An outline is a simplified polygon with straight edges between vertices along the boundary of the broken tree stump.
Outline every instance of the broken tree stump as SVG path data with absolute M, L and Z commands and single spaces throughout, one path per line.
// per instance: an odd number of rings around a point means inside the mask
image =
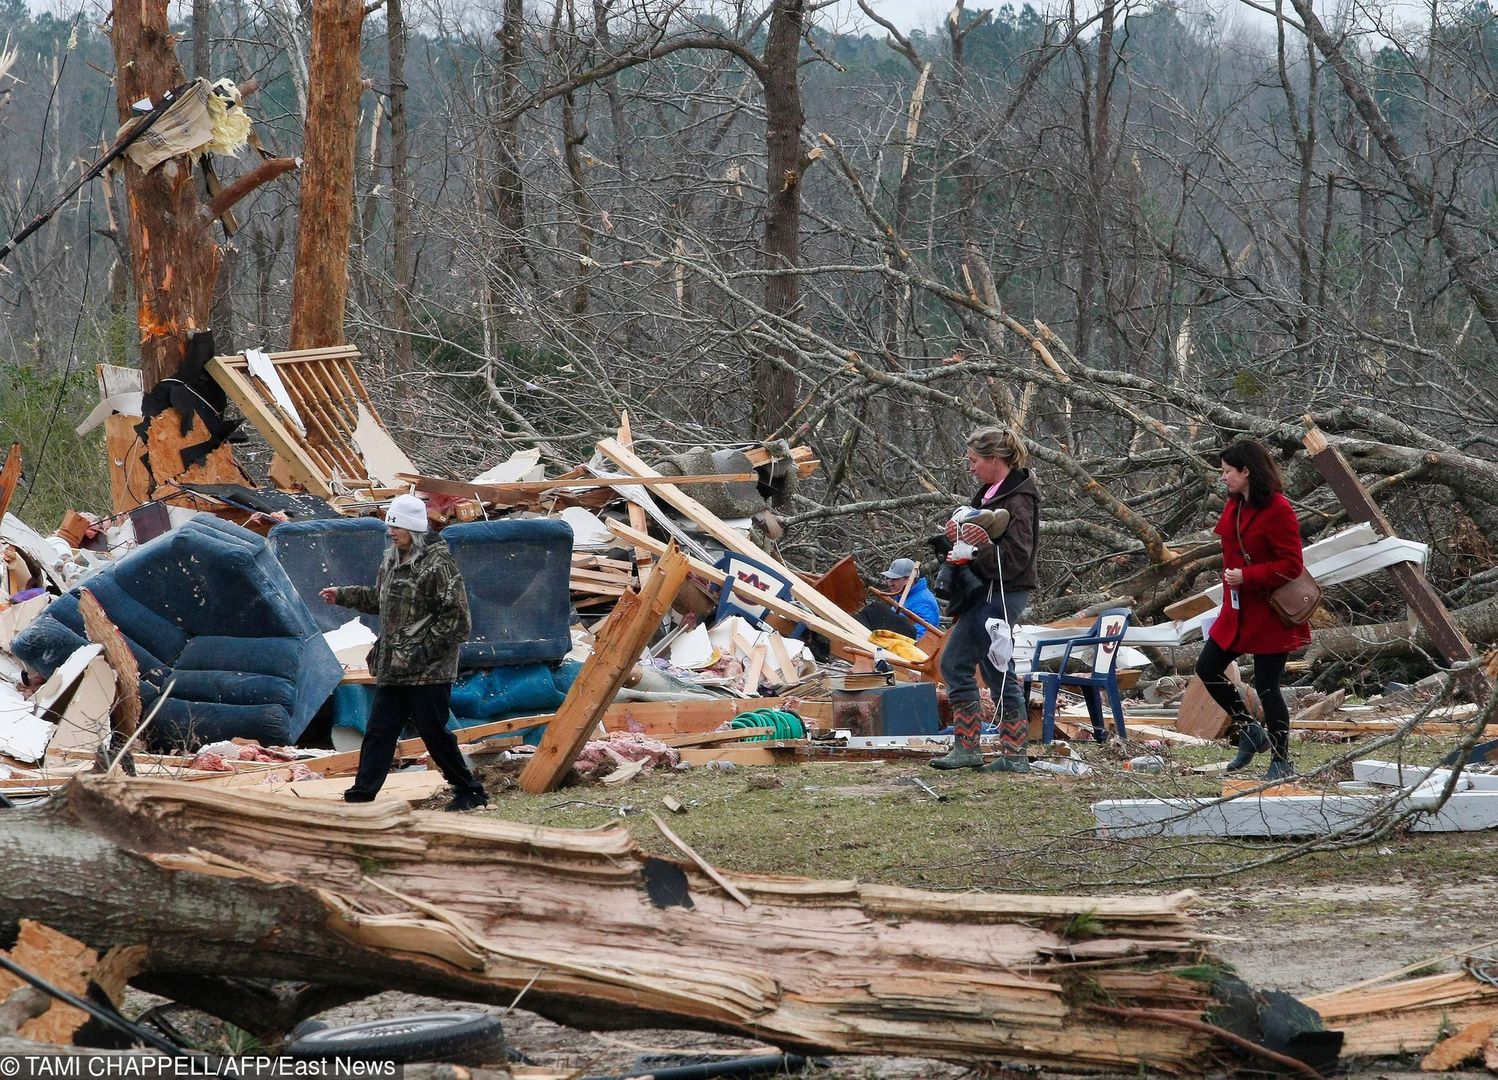
M 150 943 L 138 984 L 224 1015 L 226 998 L 200 990 L 225 974 L 311 983 L 321 995 L 392 990 L 508 1005 L 523 991 L 523 1008 L 588 1029 L 670 1026 L 736 1033 L 795 1049 L 1075 1067 L 1198 1073 L 1212 1061 L 1212 1035 L 1161 1021 L 1117 1022 L 1099 1007 L 1136 1007 L 1198 1018 L 1210 1005 L 1208 989 L 1190 974 L 1211 963 L 1206 937 L 1187 916 L 1194 895 L 1073 897 L 933 893 L 888 886 L 720 872 L 753 903 L 748 909 L 696 866 L 648 856 L 623 827 L 578 831 L 385 807 L 300 803 L 164 780 L 94 777 L 76 780 L 42 809 L 11 815 L 0 837 L 0 924 L 38 918 L 97 949 Z M 686 904 L 653 886 L 665 877 L 685 885 Z

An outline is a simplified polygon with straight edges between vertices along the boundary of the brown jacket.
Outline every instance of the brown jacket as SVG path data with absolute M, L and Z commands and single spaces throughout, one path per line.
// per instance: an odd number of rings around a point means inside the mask
M 1028 469 L 1011 470 L 994 497 L 984 500 L 989 485 L 980 486 L 970 504 L 979 509 L 1007 509 L 1010 514 L 1009 524 L 995 545 L 983 547 L 972 565 L 982 579 L 997 582 L 1001 577 L 1004 589 L 1035 589 L 1038 585 L 1037 560 L 1040 523 L 1040 493 L 1033 475 Z

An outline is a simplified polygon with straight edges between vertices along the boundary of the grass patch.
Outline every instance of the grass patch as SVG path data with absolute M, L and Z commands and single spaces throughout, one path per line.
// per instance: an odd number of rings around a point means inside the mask
M 585 829 L 622 824 L 650 854 L 677 857 L 645 815 L 670 794 L 689 810 L 670 817 L 671 827 L 707 860 L 732 871 L 842 879 L 942 890 L 1092 894 L 1097 891 L 1161 891 L 1186 886 L 1281 884 L 1290 872 L 1297 887 L 1337 885 L 1384 886 L 1401 879 L 1432 888 L 1488 876 L 1498 861 L 1498 833 L 1393 834 L 1370 846 L 1312 852 L 1287 865 L 1252 866 L 1296 845 L 1269 841 L 1183 837 L 1122 841 L 1097 836 L 1090 806 L 1099 799 L 1220 795 L 1221 778 L 1167 773 L 1138 775 L 1120 770 L 1100 749 L 1085 747 L 1081 753 L 1098 769 L 1088 777 L 991 777 L 972 772 L 939 774 L 918 763 L 824 764 L 718 772 L 644 773 L 623 787 L 577 786 L 538 798 L 513 790 L 497 792 L 493 815 L 537 824 Z M 1422 763 L 1438 761 L 1456 740 L 1421 738 L 1378 751 L 1378 756 Z M 1297 742 L 1293 756 L 1302 769 L 1312 769 L 1345 753 L 1343 746 Z M 1221 761 L 1228 753 L 1220 748 L 1180 748 L 1168 753 L 1172 765 Z M 902 779 L 916 775 L 948 798 L 940 802 Z M 756 773 L 775 775 L 780 786 L 753 787 L 746 781 Z M 1334 913 L 1337 905 L 1329 900 L 1322 915 Z

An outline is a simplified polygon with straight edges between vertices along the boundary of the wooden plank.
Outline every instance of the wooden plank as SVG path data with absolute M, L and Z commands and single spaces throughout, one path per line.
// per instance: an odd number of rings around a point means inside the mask
M 1402 729 L 1405 722 L 1396 720 L 1376 721 L 1348 721 L 1332 719 L 1317 721 L 1292 721 L 1291 730 L 1339 733 L 1353 737 L 1375 734 L 1385 734 Z M 1466 734 L 1469 729 L 1463 724 L 1430 722 L 1417 724 L 1409 729 L 1408 734 L 1426 736 L 1446 736 Z M 1488 725 L 1478 737 L 1493 737 L 1498 734 L 1498 725 Z
M 679 751 L 682 762 L 695 767 L 705 765 L 712 761 L 723 761 L 742 766 L 779 766 L 796 764 L 796 752 L 792 749 L 772 747 L 761 744 L 746 744 L 720 747 L 688 748 Z
M 627 503 L 628 520 L 630 527 L 641 533 L 648 533 L 648 517 L 644 508 L 632 500 Z M 647 550 L 637 545 L 635 549 L 636 557 L 636 571 L 642 586 L 649 577 L 654 561 L 653 555 Z M 622 411 L 620 424 L 616 438 L 622 446 L 632 449 L 632 431 L 628 411 Z
M 1193 675 L 1183 696 L 1176 721 L 1176 730 L 1200 739 L 1213 740 L 1223 737 L 1231 724 L 1231 718 L 1213 700 L 1199 677 Z
M 1263 797 L 1271 797 L 1292 795 L 1301 796 L 1319 796 L 1321 791 L 1292 783 L 1283 783 L 1264 788 L 1264 780 L 1256 778 L 1230 778 L 1223 781 L 1222 793 L 1223 799 L 1254 792 Z
M 420 491 L 457 497 L 472 496 L 487 502 L 503 503 L 511 499 L 523 499 L 564 488 L 594 489 L 627 486 L 648 486 L 714 484 L 751 481 L 757 478 L 755 473 L 719 474 L 697 474 L 674 477 L 645 478 L 593 477 L 567 480 L 553 479 L 497 484 L 480 484 L 449 480 L 408 473 L 399 473 L 398 479 L 411 483 Z
M 134 428 L 142 419 L 113 413 L 104 420 L 105 451 L 110 481 L 111 511 L 117 514 L 125 513 L 141 505 L 150 498 L 152 479 L 143 459 L 145 448 Z
M 677 749 L 743 741 L 773 733 L 775 729 L 768 727 L 754 727 L 720 731 L 715 731 L 692 734 L 663 736 L 658 741 Z
M 616 702 L 604 714 L 604 726 L 611 731 L 630 731 L 663 739 L 673 735 L 695 734 L 715 731 L 740 714 L 762 708 L 780 709 L 785 706 L 785 699 L 778 697 L 756 698 L 705 698 L 666 702 Z
M 731 586 L 747 599 L 776 613 L 803 623 L 811 630 L 862 656 L 873 657 L 874 647 L 867 637 L 867 630 L 861 640 L 854 638 L 840 626 L 826 621 L 797 605 L 734 580 Z M 607 525 L 616 536 L 659 552 L 667 549 L 665 544 L 612 520 Z M 727 576 L 715 567 L 688 557 L 689 564 L 693 573 L 721 587 L 727 580 Z M 896 667 L 919 671 L 927 665 L 916 665 L 888 653 L 887 658 Z
M 1206 593 L 1200 593 L 1166 606 L 1163 610 L 1165 617 L 1174 621 L 1181 621 L 1209 611 L 1218 606 L 1219 601 L 1213 598 Z
M 810 446 L 801 445 L 792 448 L 790 456 L 796 463 L 798 475 L 802 478 L 810 476 L 820 467 L 821 461 L 815 457 L 815 453 Z M 756 469 L 769 465 L 772 461 L 769 450 L 762 445 L 743 451 Z
M 323 779 L 276 783 L 273 774 L 226 774 L 222 777 L 199 781 L 203 786 L 231 788 L 248 793 L 285 799 L 310 799 L 340 802 L 349 785 L 346 777 L 327 777 Z M 447 785 L 439 770 L 430 769 L 389 774 L 372 805 L 378 807 L 398 802 L 417 803 L 429 798 Z
M 1141 738 L 1152 738 L 1178 745 L 1198 746 L 1213 745 L 1212 741 L 1187 734 L 1171 728 L 1144 723 L 1128 718 L 1127 729 L 1132 737 Z M 1085 720 L 1090 726 L 1090 718 L 1077 717 L 1073 719 Z
M 248 419 L 285 462 L 292 474 L 310 493 L 326 498 L 333 494 L 327 475 L 308 453 L 301 443 L 264 402 L 259 393 L 243 374 L 225 362 L 223 357 L 215 357 L 208 363 L 208 370 L 215 380 L 245 413 Z
M 140 678 L 138 663 L 117 626 L 111 621 L 98 600 L 87 587 L 79 591 L 79 608 L 88 638 L 103 649 L 103 656 L 116 677 L 115 694 L 106 715 L 110 728 L 124 739 L 135 735 L 141 717 Z
M 1338 690 L 1296 714 L 1291 719 L 1292 726 L 1297 722 L 1305 722 L 1321 720 L 1332 716 L 1343 703 L 1347 695 L 1346 690 Z
M 756 695 L 763 674 L 768 648 L 766 644 L 762 643 L 753 647 L 750 653 L 750 658 L 743 682 L 743 689 L 746 694 Z
M 825 621 L 843 629 L 843 637 L 862 645 L 868 645 L 870 636 L 869 630 L 768 553 L 739 532 L 729 527 L 699 503 L 670 483 L 664 483 L 656 489 L 656 493 L 699 526 L 726 548 L 758 560 L 781 574 L 790 581 L 792 596 L 805 607 L 816 613 Z M 598 451 L 632 476 L 644 478 L 659 477 L 659 473 L 613 439 L 604 439 L 597 444 Z
M 559 785 L 639 657 L 690 571 L 687 559 L 673 546 L 664 556 L 659 567 L 641 591 L 625 594 L 596 640 L 593 654 L 588 658 L 532 758 L 520 773 L 519 785 L 534 795 L 554 790 Z
M 788 682 L 793 682 L 798 678 L 799 673 L 782 636 L 777 633 L 771 633 L 768 639 L 775 665 L 779 669 L 782 678 Z

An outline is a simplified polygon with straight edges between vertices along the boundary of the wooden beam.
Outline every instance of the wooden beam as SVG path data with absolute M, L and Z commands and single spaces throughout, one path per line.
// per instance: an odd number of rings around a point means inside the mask
M 806 478 L 815 472 L 821 463 L 810 446 L 803 445 L 793 447 L 789 456 L 796 464 L 798 475 L 802 478 Z M 772 464 L 772 460 L 769 450 L 762 445 L 743 451 L 756 469 Z
M 636 570 L 641 586 L 648 580 L 654 561 L 652 554 L 646 549 L 637 545 L 635 549 L 636 553 Z M 644 508 L 631 500 L 628 504 L 628 519 L 630 527 L 641 533 L 648 533 L 648 517 Z M 617 435 L 617 439 L 620 445 L 632 450 L 632 431 L 628 414 L 625 410 L 621 415 L 621 420 Z
M 591 489 L 641 485 L 646 486 L 666 485 L 719 484 L 753 481 L 758 477 L 753 473 L 717 474 L 699 474 L 654 478 L 614 477 L 594 477 L 571 479 L 551 479 L 500 484 L 477 484 L 399 472 L 397 479 L 408 482 L 421 491 L 450 496 L 470 496 L 489 502 L 525 501 L 550 491 L 575 488 Z
M 1472 645 L 1430 585 L 1421 568 L 1414 563 L 1398 563 L 1388 568 L 1414 614 L 1447 661 L 1454 664 L 1474 659 L 1475 653 Z M 1312 425 L 1303 440 L 1313 464 L 1336 495 L 1352 521 L 1370 523 L 1384 538 L 1396 535 L 1392 526 L 1338 450 L 1329 444 L 1321 431 Z M 1492 688 L 1481 675 L 1474 672 L 1471 677 L 1472 687 L 1484 694 Z
M 555 790 L 580 752 L 667 611 L 689 572 L 688 561 L 674 546 L 666 552 L 657 570 L 642 591 L 625 593 L 595 641 L 593 654 L 588 658 L 552 722 L 548 726 L 535 755 L 520 773 L 519 785 L 533 795 Z
M 863 646 L 869 646 L 870 631 L 854 618 L 741 533 L 729 527 L 699 503 L 670 483 L 664 483 L 655 490 L 661 498 L 702 528 L 727 549 L 753 558 L 767 565 L 789 580 L 793 597 L 824 620 L 843 629 L 843 636 Z M 604 439 L 597 444 L 597 449 L 627 473 L 640 478 L 661 477 L 659 473 L 614 439 Z
M 824 620 L 794 604 L 735 580 L 730 586 L 747 599 L 778 614 L 805 624 L 811 630 L 861 655 L 873 657 L 875 647 L 865 637 L 861 640 L 856 639 L 840 626 Z M 614 534 L 639 546 L 662 552 L 666 550 L 666 544 L 612 520 L 606 524 Z M 728 580 L 725 573 L 701 561 L 687 557 L 692 572 L 721 587 Z M 892 665 L 917 670 L 922 668 L 891 654 L 886 655 Z
M 771 734 L 776 730 L 770 727 L 754 727 L 680 735 L 664 736 L 659 741 L 674 748 L 698 747 L 724 743 L 734 743 Z

